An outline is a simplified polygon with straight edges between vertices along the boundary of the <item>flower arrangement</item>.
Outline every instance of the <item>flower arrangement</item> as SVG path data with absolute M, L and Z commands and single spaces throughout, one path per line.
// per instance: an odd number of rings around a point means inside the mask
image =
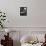
M 4 23 L 6 19 L 6 16 L 4 12 L 0 11 L 0 27 L 3 28 L 4 27 Z

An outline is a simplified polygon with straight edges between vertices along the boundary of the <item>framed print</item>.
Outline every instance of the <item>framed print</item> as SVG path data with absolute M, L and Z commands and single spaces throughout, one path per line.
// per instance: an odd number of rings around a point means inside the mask
M 20 16 L 27 16 L 27 7 L 20 7 Z

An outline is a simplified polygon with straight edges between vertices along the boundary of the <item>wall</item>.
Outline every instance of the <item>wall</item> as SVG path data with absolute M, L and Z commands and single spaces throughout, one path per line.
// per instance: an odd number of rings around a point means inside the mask
M 46 27 L 46 0 L 21 0 L 23 1 L 19 0 L 0 0 L 0 8 L 1 10 L 6 12 L 7 17 L 8 21 L 6 25 L 8 27 Z M 27 16 L 20 16 L 20 7 L 22 7 L 23 6 L 27 7 Z

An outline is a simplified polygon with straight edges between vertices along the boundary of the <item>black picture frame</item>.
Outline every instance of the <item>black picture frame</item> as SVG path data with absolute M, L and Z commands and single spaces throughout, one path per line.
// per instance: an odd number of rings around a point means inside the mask
M 20 7 L 20 16 L 27 16 L 27 7 Z

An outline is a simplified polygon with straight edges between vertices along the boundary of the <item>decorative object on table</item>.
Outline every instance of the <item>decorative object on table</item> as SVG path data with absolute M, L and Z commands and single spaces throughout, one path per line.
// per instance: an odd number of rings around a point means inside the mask
M 20 16 L 27 16 L 27 7 L 20 7 Z
M 3 30 L 6 32 L 4 33 L 8 33 L 3 35 L 4 39 L 1 38 L 1 45 L 6 46 L 13 46 L 13 39 L 11 38 L 9 32 L 10 34 L 10 30 L 8 29 Z
M 0 27 L 3 28 L 4 27 L 4 23 L 6 19 L 6 15 L 5 14 L 7 13 L 0 11 Z
M 9 33 L 6 34 L 8 35 L 4 35 L 5 39 L 6 40 L 1 39 L 1 44 L 4 46 L 13 46 L 13 41 L 11 37 L 9 37 Z

